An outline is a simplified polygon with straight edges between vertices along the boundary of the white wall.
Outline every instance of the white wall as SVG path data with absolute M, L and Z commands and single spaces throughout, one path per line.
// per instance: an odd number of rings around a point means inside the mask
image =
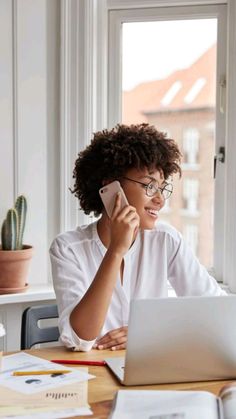
M 49 243 L 58 231 L 59 227 L 59 180 L 57 181 L 59 170 L 59 141 L 60 135 L 59 124 L 59 76 L 60 60 L 59 56 L 60 28 L 60 2 L 56 0 L 0 0 L 0 157 L 0 224 L 3 219 L 8 208 L 12 206 L 17 195 L 25 194 L 28 200 L 28 214 L 24 242 L 33 245 L 35 249 L 35 254 L 32 261 L 29 283 L 46 283 L 48 279 L 48 261 L 47 256 Z
M 79 205 L 67 190 L 73 183 L 72 176 L 73 162 L 79 149 L 84 147 L 91 137 L 91 133 L 107 125 L 107 20 L 108 8 L 135 5 L 140 0 L 37 0 L 0 0 L 0 225 L 8 208 L 12 206 L 17 195 L 23 193 L 27 196 L 29 209 L 24 241 L 35 246 L 35 255 L 32 262 L 29 282 L 39 284 L 47 283 L 49 277 L 48 246 L 60 229 L 73 228 L 74 224 L 89 221 L 78 210 Z M 235 54 L 236 36 L 235 25 L 236 9 L 234 0 L 228 0 L 229 16 L 229 28 L 228 99 L 228 112 L 231 116 L 227 137 L 227 161 L 235 159 L 235 143 L 234 139 L 235 125 Z M 231 181 L 226 183 L 226 191 L 227 213 L 225 278 L 226 282 L 235 284 L 235 268 L 236 258 L 232 256 L 235 248 L 235 225 L 232 221 L 236 205 L 236 188 L 232 187 L 232 178 L 234 186 L 235 175 L 229 170 L 227 177 Z M 199 3 L 195 0 L 186 1 L 172 0 L 172 4 Z M 198 0 L 202 3 L 221 3 L 225 0 Z M 162 0 L 149 0 L 148 4 L 164 3 Z M 228 164 L 229 169 L 236 164 Z M 63 72 L 60 79 L 60 68 Z

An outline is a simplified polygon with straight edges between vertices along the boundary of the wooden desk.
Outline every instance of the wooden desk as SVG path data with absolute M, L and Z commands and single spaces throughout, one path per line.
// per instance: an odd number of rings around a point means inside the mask
M 118 389 L 155 389 L 162 390 L 166 389 L 170 390 L 205 390 L 217 394 L 222 386 L 229 381 L 221 381 L 199 382 L 190 383 L 170 384 L 129 387 L 125 387 L 119 384 L 117 380 L 106 366 L 91 366 L 89 369 L 89 373 L 93 374 L 97 378 L 89 380 L 88 389 L 88 401 L 93 411 L 94 415 L 88 417 L 99 419 L 107 419 L 109 413 L 111 408 L 113 397 Z M 71 352 L 62 347 L 53 347 L 55 348 L 35 349 L 28 351 L 31 354 L 48 360 L 53 359 L 71 359 L 94 360 L 102 360 L 105 358 L 110 357 L 123 356 L 126 351 L 120 351 L 114 352 L 106 350 L 103 351 L 93 350 L 87 353 L 79 352 Z

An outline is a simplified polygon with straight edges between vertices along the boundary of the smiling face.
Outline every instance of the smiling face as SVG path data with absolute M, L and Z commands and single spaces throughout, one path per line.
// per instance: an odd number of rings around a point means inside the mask
M 153 229 L 159 215 L 159 212 L 164 205 L 165 200 L 160 192 L 158 192 L 152 197 L 146 195 L 146 190 L 145 185 L 149 185 L 150 181 L 154 181 L 157 183 L 158 187 L 162 188 L 166 183 L 166 182 L 162 173 L 156 170 L 150 171 L 147 169 L 138 170 L 133 168 L 126 172 L 125 177 L 144 184 L 137 183 L 127 179 L 121 179 L 120 182 L 123 188 L 129 203 L 131 205 L 135 207 L 140 217 L 140 229 Z

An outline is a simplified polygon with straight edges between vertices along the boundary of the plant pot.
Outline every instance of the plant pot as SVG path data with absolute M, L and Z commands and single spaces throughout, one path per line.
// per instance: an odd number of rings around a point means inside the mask
M 26 283 L 30 263 L 33 253 L 33 247 L 28 245 L 24 245 L 22 250 L 2 250 L 0 246 L 0 294 L 17 293 L 22 292 L 26 290 L 28 285 Z

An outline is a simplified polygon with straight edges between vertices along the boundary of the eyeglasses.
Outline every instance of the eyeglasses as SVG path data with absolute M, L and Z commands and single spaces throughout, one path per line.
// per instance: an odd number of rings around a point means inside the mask
M 154 180 L 152 180 L 147 184 L 144 183 L 127 177 L 123 177 L 123 179 L 124 179 L 140 184 L 145 188 L 146 194 L 147 196 L 152 197 L 158 192 L 161 193 L 162 196 L 165 200 L 169 198 L 171 195 L 173 191 L 173 185 L 170 183 L 164 184 L 166 185 L 162 188 L 158 186 L 156 181 Z

